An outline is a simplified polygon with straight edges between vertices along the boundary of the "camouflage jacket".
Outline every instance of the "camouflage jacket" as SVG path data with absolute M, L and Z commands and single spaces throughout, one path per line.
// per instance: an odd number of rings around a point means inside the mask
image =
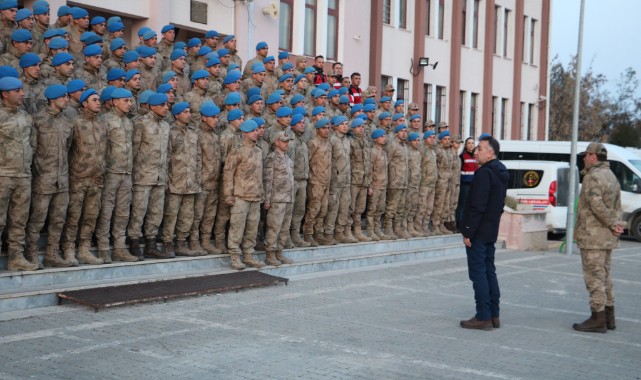
M 45 87 L 43 81 L 34 79 L 29 77 L 25 77 L 24 72 L 19 79 L 23 82 L 24 100 L 24 107 L 28 114 L 35 115 L 40 110 L 46 107 L 47 101 L 44 95 Z
M 383 146 L 374 145 L 371 149 L 371 183 L 370 187 L 374 189 L 385 189 L 388 184 L 388 165 L 387 154 Z
M 33 152 L 36 146 L 37 133 L 34 129 L 32 117 L 24 111 L 16 107 L 9 107 L 0 101 L 0 177 L 31 177 L 31 168 L 33 156 Z
M 33 165 L 32 169 L 33 175 L 32 188 L 34 193 L 41 194 L 52 194 L 69 190 L 69 173 L 68 156 L 72 141 L 72 132 L 71 121 L 64 116 L 62 112 L 55 113 L 49 106 L 40 110 L 33 118 L 35 130 L 37 134 L 37 143 L 33 159 Z
M 406 144 L 397 138 L 395 138 L 391 143 L 387 145 L 387 152 L 389 165 L 388 166 L 388 189 L 406 189 L 408 185 L 408 149 Z
M 132 123 L 125 115 L 120 113 L 113 107 L 111 111 L 101 116 L 101 118 L 104 122 L 106 127 L 108 143 L 105 161 L 106 167 L 106 171 L 110 173 L 123 174 L 131 174 L 133 165 L 132 142 L 133 127 Z
M 309 183 L 324 186 L 329 186 L 330 182 L 331 169 L 332 165 L 332 147 L 328 138 L 322 138 L 318 134 L 307 143 L 309 158 Z
M 294 179 L 297 181 L 307 180 L 309 177 L 309 154 L 307 144 L 303 140 L 303 134 L 294 133 L 294 139 L 290 143 L 290 145 L 294 145 L 295 156 L 294 161 Z
M 264 163 L 263 177 L 264 195 L 264 203 L 286 203 L 293 202 L 295 189 L 293 171 L 293 161 L 285 154 L 281 154 L 273 150 L 267 157 Z
M 270 145 L 267 141 L 260 139 L 256 142 L 256 146 L 261 149 L 263 162 L 264 163 L 267 158 L 269 154 L 272 150 Z
M 243 74 L 242 78 L 245 79 L 250 78 L 252 73 L 252 66 L 257 63 L 261 63 L 262 65 L 264 57 L 262 57 L 258 55 L 255 56 L 255 57 L 247 61 L 247 62 L 243 70 Z
M 140 66 L 139 70 L 141 78 L 141 91 L 150 90 L 155 90 L 158 85 L 158 78 L 160 78 L 159 72 L 156 67 L 151 68 L 143 63 Z
M 345 136 L 338 133 L 332 133 L 329 138 L 331 146 L 331 173 L 330 188 L 342 188 L 350 185 L 351 175 L 350 148 L 350 139 Z
M 85 83 L 87 88 L 92 88 L 100 92 L 106 85 L 106 76 L 107 72 L 105 71 L 103 66 L 98 70 L 87 67 L 87 64 L 78 68 L 75 72 L 75 79 L 82 79 Z
M 618 238 L 612 234 L 616 226 L 616 222 L 622 217 L 621 195 L 619 182 L 610 169 L 608 162 L 597 162 L 590 168 L 583 171 L 584 176 L 577 209 L 576 236 L 577 245 L 582 249 L 598 249 L 609 250 L 617 247 Z
M 447 150 L 443 148 L 441 144 L 437 144 L 435 148 L 436 156 L 436 161 L 438 172 L 438 181 L 448 181 L 451 177 L 451 155 L 448 154 Z
M 221 162 L 224 164 L 228 155 L 236 145 L 242 144 L 243 138 L 242 133 L 238 130 L 234 128 L 230 123 L 223 131 L 220 136 L 221 154 Z
M 196 194 L 201 192 L 201 176 L 202 172 L 201 149 L 199 143 L 199 130 L 191 124 L 186 124 L 176 121 L 170 130 L 168 148 L 167 152 L 168 158 L 168 186 L 169 192 L 176 194 Z
M 106 127 L 103 121 L 94 113 L 83 108 L 78 118 L 73 123 L 73 140 L 69 160 L 69 166 L 70 180 L 79 180 L 88 178 L 92 179 L 96 185 L 102 186 L 104 178 L 105 166 L 105 158 L 107 147 L 107 136 Z
M 199 125 L 201 121 L 200 107 L 202 103 L 206 100 L 205 95 L 205 91 L 197 87 L 193 87 L 190 91 L 185 94 L 184 101 L 188 102 L 192 117 L 192 121 L 195 125 Z
M 220 157 L 221 153 L 221 147 L 219 142 L 219 138 L 210 127 L 203 123 L 200 123 L 200 134 L 199 143 L 201 151 L 202 164 L 201 187 L 203 191 L 213 191 L 218 189 L 218 182 L 220 177 L 221 167 L 221 161 Z
M 262 201 L 263 193 L 263 185 L 262 181 L 263 171 L 263 167 L 262 152 L 252 140 L 244 139 L 242 144 L 236 145 L 229 154 L 226 161 L 223 173 L 223 193 L 225 201 L 232 200 L 237 197 L 244 200 L 253 202 Z
M 413 188 L 418 189 L 421 181 L 421 177 L 422 153 L 420 149 L 415 149 L 411 147 L 408 147 L 408 188 Z
M 133 165 L 133 185 L 139 185 L 152 186 L 154 185 L 165 186 L 167 178 L 167 150 L 169 138 L 169 124 L 164 121 L 162 117 L 153 112 L 149 112 L 135 123 L 133 132 L 132 143 Z
M 421 175 L 421 180 L 420 187 L 428 186 L 427 187 L 436 185 L 438 174 L 436 160 L 437 162 L 436 151 L 436 147 L 431 147 L 425 146 L 422 152 Z
M 461 173 L 461 160 L 457 153 L 457 152 L 454 148 L 450 148 L 449 153 L 450 154 L 451 166 L 450 172 L 451 172 L 452 183 L 456 185 L 460 185 Z
M 356 136 L 350 139 L 350 150 L 351 172 L 351 185 L 354 185 L 362 187 L 369 187 L 371 182 L 371 145 L 364 135 L 362 136 Z

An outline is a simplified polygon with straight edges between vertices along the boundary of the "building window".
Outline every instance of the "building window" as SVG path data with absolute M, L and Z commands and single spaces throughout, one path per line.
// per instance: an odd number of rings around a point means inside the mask
M 327 47 L 326 58 L 330 60 L 337 60 L 338 31 L 338 0 L 328 0 L 328 15 L 327 38 Z
M 504 57 L 508 57 L 508 53 L 509 27 L 509 23 L 511 11 L 505 8 L 505 12 L 503 22 L 503 39 L 502 56 Z
M 499 25 L 500 8 L 499 6 L 495 6 L 494 19 L 494 47 L 493 52 L 498 55 L 499 53 L 500 38 L 498 25 Z
M 304 38 L 304 54 L 308 56 L 314 56 L 316 51 L 316 15 L 317 9 L 316 0 L 305 0 L 305 22 L 304 31 L 305 29 Z
M 425 13 L 426 11 L 425 19 L 426 17 L 425 30 L 425 34 L 426 36 L 430 36 L 431 32 L 431 0 L 425 0 L 426 4 Z
M 383 5 L 383 23 L 389 25 L 391 22 L 391 0 L 384 0 Z
M 462 26 L 461 41 L 461 45 L 465 46 L 466 44 L 466 37 L 467 11 L 467 0 L 463 0 L 462 3 L 462 21 L 461 28 Z
M 536 30 L 537 20 L 531 18 L 530 23 L 530 36 L 529 47 L 530 51 L 529 58 L 529 63 L 534 65 L 535 61 L 535 53 L 536 51 L 535 46 L 535 42 Z
M 438 24 L 438 39 L 444 39 L 444 23 L 445 17 L 444 13 L 445 11 L 445 7 L 444 0 L 439 0 L 438 17 L 439 17 Z
M 508 122 L 508 99 L 502 97 L 501 102 L 501 130 L 499 138 L 503 139 L 507 138 Z
M 293 0 L 280 0 L 279 23 L 279 49 L 286 51 L 292 51 L 292 39 L 293 11 L 292 13 L 293 5 Z
M 432 85 L 430 84 L 424 84 L 424 100 L 423 115 L 423 119 L 426 123 L 432 116 L 432 106 L 433 102 L 432 97 Z
M 397 79 L 396 94 L 397 100 L 402 99 L 406 100 L 409 99 L 409 82 L 408 80 L 400 79 L 401 78 Z
M 528 104 L 528 112 L 527 129 L 526 140 L 535 139 L 534 134 L 533 127 L 535 124 L 535 104 Z
M 522 53 L 522 62 L 528 62 L 528 58 L 527 54 L 529 50 L 528 47 L 528 41 L 525 37 L 529 35 L 528 34 L 526 30 L 526 26 L 528 26 L 528 17 L 524 15 L 523 20 L 523 25 L 522 42 L 523 46 Z
M 521 102 L 520 107 L 520 139 L 522 140 L 526 140 L 528 135 L 527 128 L 527 122 L 528 118 L 527 111 L 527 105 L 525 102 Z
M 383 89 L 384 89 L 387 84 L 391 84 L 392 80 L 393 79 L 389 76 L 383 75 L 381 77 L 381 85 Z
M 458 135 L 459 137 L 463 137 L 463 132 L 465 128 L 464 127 L 466 123 L 466 92 L 464 91 L 460 91 L 459 96 L 459 116 Z
M 436 101 L 435 115 L 435 120 L 434 120 L 436 124 L 440 123 L 443 119 L 446 113 L 446 88 L 443 86 L 436 86 L 436 97 L 435 101 Z
M 477 115 L 478 100 L 479 94 L 477 93 L 473 93 L 471 94 L 470 105 L 469 115 L 470 123 L 470 133 L 473 137 L 474 136 L 480 135 L 479 131 L 477 131 L 477 125 L 476 121 Z
M 477 47 L 478 49 L 478 38 L 479 16 L 479 12 L 480 0 L 474 0 L 473 4 L 473 8 L 472 31 L 472 47 L 476 49 Z
M 407 0 L 399 0 L 399 28 L 403 29 L 407 29 Z
M 491 116 L 492 134 L 494 136 L 498 139 L 500 138 L 499 133 L 500 130 L 498 117 L 500 114 L 498 108 L 500 105 L 499 100 L 498 102 L 498 97 L 494 96 L 492 98 L 492 118 Z

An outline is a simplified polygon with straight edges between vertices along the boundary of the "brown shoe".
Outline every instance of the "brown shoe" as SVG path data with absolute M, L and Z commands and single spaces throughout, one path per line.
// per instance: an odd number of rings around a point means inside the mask
M 500 318 L 498 317 L 492 317 L 492 326 L 495 328 L 500 328 Z
M 475 317 L 472 318 L 468 320 L 460 321 L 460 325 L 462 328 L 471 329 L 484 330 L 488 331 L 493 329 L 492 320 L 479 320 Z
M 592 311 L 590 317 L 580 324 L 578 323 L 573 324 L 573 328 L 578 331 L 587 332 L 606 333 L 607 329 L 605 315 L 605 311 L 595 312 L 597 311 Z

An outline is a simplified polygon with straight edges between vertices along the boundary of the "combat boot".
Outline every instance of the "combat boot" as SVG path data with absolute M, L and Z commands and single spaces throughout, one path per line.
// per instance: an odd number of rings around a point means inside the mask
M 89 250 L 89 244 L 81 244 L 78 250 L 77 257 L 80 264 L 100 265 L 104 263 L 103 259 L 95 257 Z
M 25 259 L 31 263 L 37 265 L 37 269 L 43 269 L 44 267 L 42 263 L 40 261 L 38 255 L 38 247 L 36 242 L 33 242 L 28 244 L 28 248 L 24 254 Z
M 616 329 L 614 306 L 606 306 L 605 309 L 605 313 L 606 325 L 607 329 L 612 330 Z
M 227 254 L 228 253 L 227 251 L 226 240 L 224 234 L 220 235 L 216 235 L 215 238 L 215 245 L 223 254 Z
M 144 256 L 141 248 L 140 247 L 140 240 L 138 239 L 131 239 L 130 241 L 129 250 L 132 256 L 137 256 L 140 261 L 144 261 Z
M 23 254 L 12 249 L 9 249 L 7 268 L 8 271 L 33 271 L 38 269 L 38 264 L 28 261 L 23 255 Z
M 58 252 L 58 248 L 56 246 L 48 245 L 45 252 L 44 263 L 44 267 L 69 267 L 73 264 L 64 260 L 59 256 Z
M 290 238 L 293 244 L 297 247 L 309 247 L 311 244 L 301 238 L 299 232 L 294 230 L 290 230 Z
M 114 248 L 113 253 L 113 257 L 111 258 L 115 261 L 129 262 L 133 262 L 140 261 L 138 257 L 130 254 L 128 250 L 124 248 Z
M 189 242 L 189 248 L 192 252 L 196 253 L 197 256 L 202 256 L 207 254 L 203 248 L 198 240 L 199 239 L 190 239 Z
M 325 245 L 334 245 L 338 244 L 338 243 L 333 234 L 325 234 L 324 237 L 324 239 L 326 243 Z
M 72 244 L 71 246 L 66 247 L 63 252 L 64 260 L 72 266 L 74 267 L 79 265 L 79 263 L 77 259 L 76 258 L 75 248 Z
M 367 233 L 371 241 L 379 241 L 380 239 L 380 237 L 375 233 L 374 228 L 370 225 L 368 225 L 367 229 Z
M 414 221 L 414 226 L 415 230 L 423 236 L 425 237 L 429 237 L 430 235 L 429 229 L 426 224 L 428 223 L 421 223 L 423 222 L 416 219 Z
M 422 234 L 418 232 L 415 228 L 415 225 L 413 220 L 409 220 L 405 222 L 405 223 L 407 227 L 407 230 L 412 237 L 422 237 Z
M 362 232 L 362 228 L 359 222 L 354 225 L 354 231 L 353 235 L 358 241 L 363 242 L 369 242 L 373 240 L 374 239 L 367 236 L 365 236 Z
M 332 238 L 335 238 L 335 242 L 342 244 L 345 244 L 350 243 L 352 242 L 348 239 L 347 238 L 343 232 L 335 231 L 335 236 Z M 326 239 L 328 239 L 328 236 L 332 236 L 330 235 L 326 235 Z
M 257 251 L 265 251 L 265 248 L 264 241 L 259 238 L 258 237 L 256 244 L 254 248 Z
M 265 266 L 265 264 L 264 263 L 260 261 L 255 259 L 253 255 L 250 253 L 244 253 L 243 255 L 243 259 L 242 261 L 245 265 L 257 268 L 261 268 Z
M 280 266 L 281 264 L 281 262 L 275 258 L 275 252 L 270 250 L 266 250 L 265 253 L 265 263 L 268 265 L 276 266 Z
M 291 239 L 291 238 L 292 237 L 288 238 L 285 244 L 285 249 L 290 249 L 294 248 L 294 245 Z
M 599 312 L 592 310 L 590 318 L 586 319 L 583 323 L 577 323 L 573 324 L 573 328 L 578 331 L 587 332 L 606 333 L 607 331 L 605 311 L 601 311 Z
M 402 228 L 402 223 L 399 221 L 395 220 L 393 224 L 393 231 L 396 236 L 400 239 L 406 239 L 410 238 L 410 236 L 407 232 L 407 231 Z
M 111 255 L 109 250 L 101 250 L 97 253 L 99 253 L 99 258 L 102 259 L 105 264 L 109 264 L 113 262 L 112 261 Z
M 176 256 L 184 256 L 191 257 L 198 256 L 199 254 L 189 249 L 186 240 L 178 240 L 176 241 L 175 252 Z
M 432 226 L 432 234 L 433 236 L 437 236 L 444 235 L 444 234 L 439 227 L 440 225 L 439 223 L 435 222 L 434 222 Z
M 277 250 L 276 252 L 275 250 L 276 259 L 282 263 L 283 264 L 292 264 L 293 262 L 294 261 L 283 256 L 282 251 L 283 250 Z
M 203 237 L 201 237 L 201 247 L 209 254 L 213 254 L 217 255 L 222 254 L 222 251 L 212 244 L 209 238 Z
M 171 258 L 171 256 L 169 253 L 159 250 L 157 246 L 155 238 L 147 238 L 145 243 L 144 256 L 148 258 L 164 259 Z M 173 251 L 173 245 L 172 247 L 172 253 Z
M 310 243 L 308 244 L 312 247 L 316 247 L 320 244 L 314 239 L 313 235 L 309 234 L 307 235 L 305 235 L 304 238 L 305 242 Z
M 354 237 L 351 230 L 350 226 L 345 226 L 344 228 L 344 232 L 343 232 L 345 237 L 348 241 L 350 243 L 356 243 L 360 241 Z
M 173 242 L 164 242 L 163 245 L 163 251 L 164 255 L 168 258 L 174 258 L 175 256 L 175 251 Z
M 313 236 L 315 240 L 320 245 L 324 246 L 329 244 L 325 239 L 324 235 L 322 232 L 316 231 Z
M 441 231 L 442 235 L 452 235 L 452 232 L 446 227 L 444 222 L 442 222 L 439 226 L 439 230 Z
M 242 270 L 246 268 L 245 264 L 242 263 L 240 259 L 239 255 L 235 254 L 230 254 L 231 263 L 230 264 L 232 269 L 238 270 Z
M 389 240 L 395 240 L 399 238 L 395 235 L 395 232 L 393 228 L 393 224 L 392 220 L 387 220 L 386 218 L 385 223 L 385 235 L 388 236 L 389 236 Z

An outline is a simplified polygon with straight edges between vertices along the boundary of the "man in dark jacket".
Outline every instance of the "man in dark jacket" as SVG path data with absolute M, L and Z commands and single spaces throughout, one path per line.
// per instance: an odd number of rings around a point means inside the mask
M 479 142 L 478 151 L 478 161 L 481 166 L 475 173 L 468 201 L 464 211 L 462 232 L 467 255 L 469 278 L 473 283 L 476 305 L 476 313 L 473 318 L 459 322 L 462 328 L 489 330 L 500 327 L 499 312 L 499 304 L 500 292 L 494 263 L 495 245 L 497 238 L 500 220 L 503 210 L 509 176 L 507 169 L 497 158 L 501 148 L 498 141 L 491 137 L 485 137 Z

